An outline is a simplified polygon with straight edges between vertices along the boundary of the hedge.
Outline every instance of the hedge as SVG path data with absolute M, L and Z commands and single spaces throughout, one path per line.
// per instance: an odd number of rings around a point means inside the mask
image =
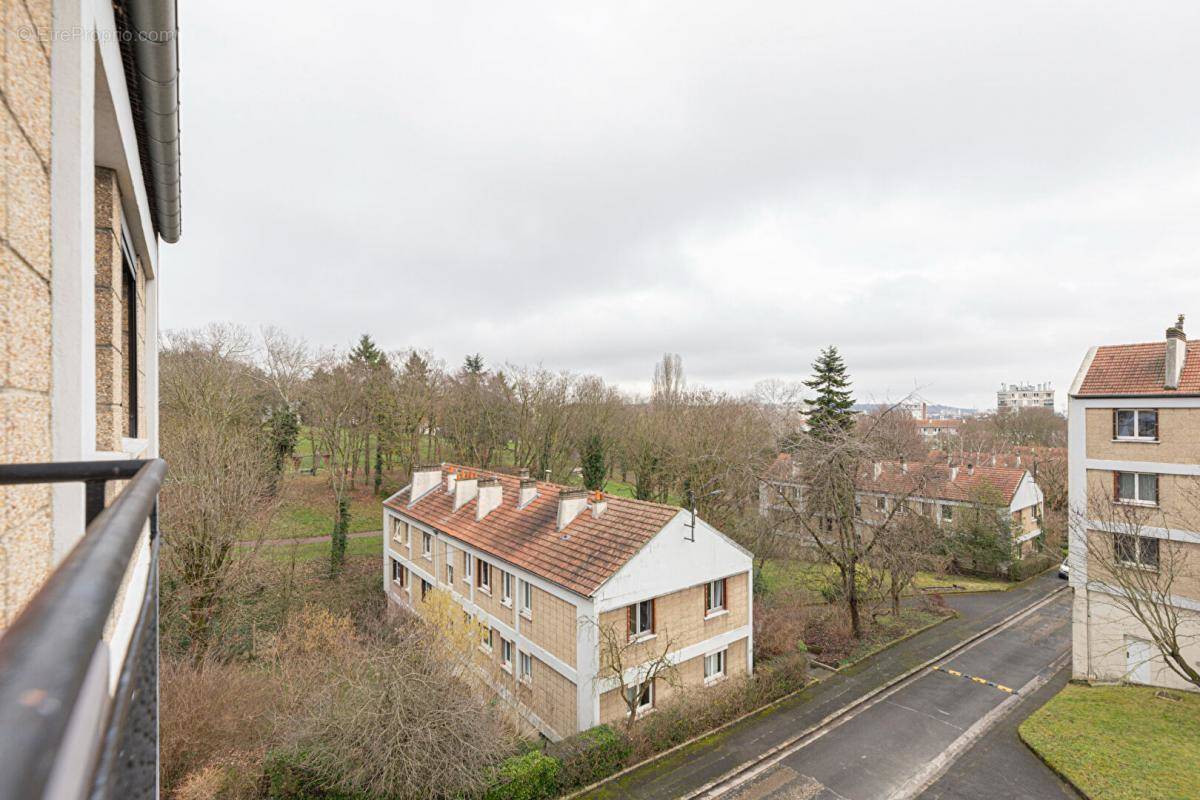
M 492 785 L 484 795 L 485 800 L 542 800 L 553 797 L 558 793 L 560 763 L 557 759 L 538 750 L 533 750 L 522 755 L 509 758 L 500 765 Z
M 619 771 L 624 765 L 632 750 L 630 742 L 623 731 L 619 732 L 605 723 L 565 739 L 548 747 L 547 752 L 561 762 L 559 790 L 565 792 L 591 784 Z
M 1043 553 L 1030 556 L 1026 558 L 1014 561 L 1009 565 L 1008 576 L 1011 581 L 1021 581 L 1046 570 L 1057 563 L 1058 559 L 1052 554 Z
M 313 771 L 304 766 L 304 753 L 293 751 L 272 751 L 265 757 L 263 778 L 266 797 L 270 800 L 375 800 L 368 795 L 341 791 L 329 788 Z

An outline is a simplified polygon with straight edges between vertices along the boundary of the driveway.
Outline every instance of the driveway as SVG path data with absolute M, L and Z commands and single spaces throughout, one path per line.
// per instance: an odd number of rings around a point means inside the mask
M 738 767 L 787 742 L 845 706 L 935 656 L 1028 607 L 1064 585 L 1051 572 L 1006 592 L 951 596 L 946 598 L 960 616 L 830 677 L 788 701 L 598 788 L 585 796 L 593 798 L 677 798 L 689 796 Z M 1065 592 L 1053 603 L 1054 609 L 1037 618 L 1046 626 L 1037 656 L 1028 653 L 1018 636 L 1031 633 L 1027 626 L 1020 634 L 978 644 L 974 657 L 1013 665 L 1012 677 L 1001 676 L 1013 683 L 1051 663 L 1063 646 L 1069 647 L 1069 616 L 1061 616 L 1069 603 Z M 929 675 L 947 684 L 962 683 L 955 688 L 945 684 L 934 697 L 941 702 L 940 692 L 980 688 L 978 684 L 946 674 Z M 969 693 L 962 695 L 974 711 L 959 717 L 959 728 L 972 713 L 986 713 L 989 703 L 1003 701 L 999 698 L 969 700 Z M 891 740 L 905 740 L 912 730 L 904 727 L 889 731 Z M 983 674 L 998 671 L 985 663 L 971 667 Z M 795 784 L 789 797 L 809 797 Z M 798 776 L 809 775 L 803 767 L 787 764 Z M 846 740 L 847 755 L 857 746 L 853 740 Z M 868 759 L 857 758 L 861 769 L 871 770 L 873 766 L 861 764 Z M 860 723 L 842 734 L 863 730 Z M 860 734 L 866 740 L 875 739 L 869 732 Z M 873 798 L 886 795 L 864 795 Z

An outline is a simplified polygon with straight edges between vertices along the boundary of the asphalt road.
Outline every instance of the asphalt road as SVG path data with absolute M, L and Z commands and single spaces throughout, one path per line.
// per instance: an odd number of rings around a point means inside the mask
M 1013 714 L 1061 672 L 1070 652 L 1070 595 L 1063 592 L 1046 605 L 908 681 L 887 692 L 725 795 L 736 800 L 869 800 L 926 796 L 1012 797 L 1016 795 L 979 775 L 972 792 L 968 782 L 955 787 L 955 781 L 967 777 L 955 770 L 956 763 L 989 743 L 989 734 Z M 1047 770 L 1035 761 L 1019 763 L 1018 769 L 1028 769 L 1032 780 L 1045 781 Z M 986 769 L 987 748 L 974 757 L 984 759 L 977 767 Z M 947 779 L 940 795 L 929 790 Z M 1004 777 L 1021 783 L 1019 774 Z

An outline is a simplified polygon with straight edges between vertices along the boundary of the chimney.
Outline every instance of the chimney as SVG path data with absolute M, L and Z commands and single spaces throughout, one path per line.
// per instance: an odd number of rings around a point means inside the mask
M 536 480 L 526 476 L 520 479 L 517 508 L 522 509 L 531 503 L 538 495 Z
M 1020 454 L 1019 453 L 1016 455 L 1015 464 L 1018 468 L 1022 465 L 1022 458 Z
M 907 474 L 908 470 L 908 466 L 905 458 L 901 457 L 899 460 L 900 469 L 903 474 Z
M 440 463 L 430 465 L 418 465 L 414 469 L 411 481 L 409 507 L 411 505 L 441 484 L 442 470 Z
M 1187 341 L 1184 331 L 1184 315 L 1180 314 L 1175 325 L 1166 329 L 1165 380 L 1165 389 L 1178 389 L 1184 364 L 1186 359 Z
M 967 463 L 967 472 L 969 476 L 974 476 L 974 463 Z
M 457 469 L 452 466 L 446 468 L 446 482 L 447 494 L 454 495 L 456 489 Z
M 607 501 L 601 491 L 596 491 L 591 494 L 590 500 L 593 518 L 600 518 L 607 509 Z
M 879 462 L 873 462 L 872 468 L 873 480 L 878 480 L 881 474 L 882 470 L 882 464 Z
M 458 478 L 455 485 L 453 510 L 457 511 L 466 504 L 475 498 L 478 492 L 478 476 L 473 472 L 464 471 Z
M 587 505 L 589 491 L 581 489 L 582 490 L 568 490 L 560 491 L 557 518 L 557 530 L 561 531 L 575 519 L 584 509 Z
M 952 482 L 956 481 L 958 474 L 959 468 L 956 466 L 950 466 L 950 481 Z
M 522 479 L 527 479 L 531 476 L 528 468 L 521 468 L 518 473 L 518 477 Z
M 993 454 L 991 457 L 990 462 L 990 466 L 995 467 L 996 465 L 997 460 L 995 455 Z
M 503 494 L 500 479 L 492 477 L 478 481 L 478 501 L 476 511 L 476 521 L 482 520 L 488 513 L 502 504 L 502 498 Z

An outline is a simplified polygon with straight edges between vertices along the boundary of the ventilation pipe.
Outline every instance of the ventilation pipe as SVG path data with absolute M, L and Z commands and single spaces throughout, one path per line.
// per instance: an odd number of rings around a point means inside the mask
M 179 141 L 178 32 L 176 0 L 129 0 L 127 4 L 134 41 L 134 50 L 151 173 L 148 177 L 153 183 L 155 199 L 155 219 L 159 233 L 165 242 L 174 243 L 179 240 L 181 231 L 180 152 Z

